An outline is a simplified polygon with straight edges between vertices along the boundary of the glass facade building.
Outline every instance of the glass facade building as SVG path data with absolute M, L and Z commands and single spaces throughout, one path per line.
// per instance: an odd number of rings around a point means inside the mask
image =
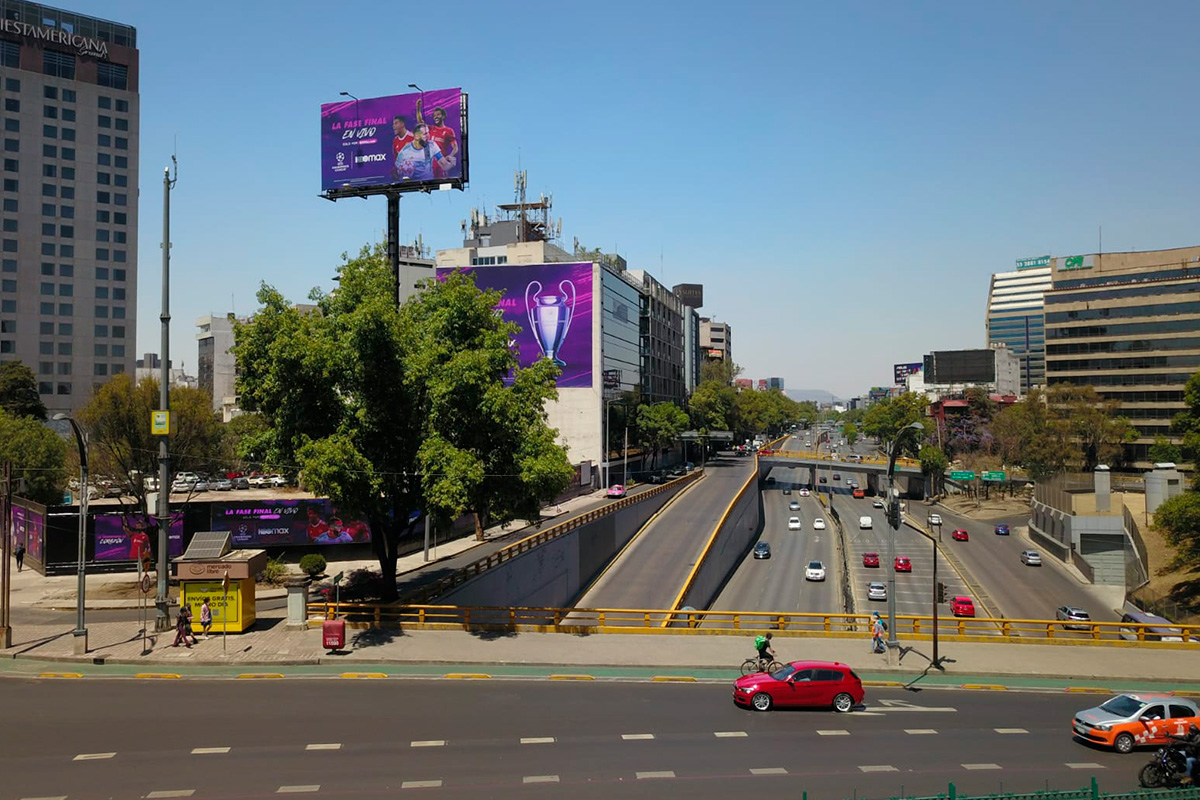
M 989 347 L 1001 343 L 1018 358 L 1021 370 L 1020 385 L 1022 394 L 1045 383 L 1045 341 L 1044 294 L 1051 286 L 1051 267 L 1045 266 L 994 274 L 991 281 L 986 319 L 987 339 Z

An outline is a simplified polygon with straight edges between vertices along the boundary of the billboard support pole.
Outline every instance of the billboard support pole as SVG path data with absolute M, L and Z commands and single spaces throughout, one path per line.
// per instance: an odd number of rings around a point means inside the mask
M 400 192 L 387 192 L 387 250 L 389 262 L 394 279 L 395 293 L 395 301 L 398 309 L 401 304 L 402 286 L 399 262 L 400 199 Z
M 159 490 L 157 494 L 157 514 L 158 540 L 155 632 L 164 632 L 170 629 L 168 569 L 170 514 L 169 492 L 170 488 L 169 434 L 159 436 Z M 170 168 L 164 168 L 163 189 L 162 287 L 161 305 L 160 410 L 169 411 L 169 338 L 170 324 L 169 301 L 170 227 L 170 192 L 177 178 L 177 167 L 176 163 L 176 179 L 172 178 Z M 87 487 L 82 487 L 85 496 Z M 176 159 L 172 156 L 173 165 Z

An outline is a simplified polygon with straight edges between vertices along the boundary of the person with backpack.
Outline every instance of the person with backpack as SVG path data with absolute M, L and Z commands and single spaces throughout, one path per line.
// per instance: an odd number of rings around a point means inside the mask
M 761 670 L 765 672 L 767 667 L 775 658 L 775 653 L 771 645 L 772 633 L 766 633 L 765 636 L 760 634 L 755 639 L 755 646 L 756 648 Z
M 872 647 L 871 652 L 876 654 L 885 652 L 884 637 L 887 627 L 881 618 L 879 612 L 874 612 L 871 625 L 872 641 Z

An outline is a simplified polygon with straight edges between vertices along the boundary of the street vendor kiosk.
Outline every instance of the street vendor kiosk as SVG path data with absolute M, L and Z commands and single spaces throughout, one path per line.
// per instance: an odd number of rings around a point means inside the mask
M 173 560 L 180 585 L 180 604 L 190 607 L 193 630 L 200 631 L 201 607 L 206 600 L 212 613 L 212 633 L 238 633 L 249 629 L 256 620 L 255 576 L 265 568 L 269 557 L 264 550 L 231 550 L 229 532 L 197 532 L 184 555 Z

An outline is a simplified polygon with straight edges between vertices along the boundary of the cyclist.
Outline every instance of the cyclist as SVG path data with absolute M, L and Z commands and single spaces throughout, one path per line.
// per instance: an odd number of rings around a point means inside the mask
M 760 634 L 755 639 L 755 645 L 757 652 L 761 670 L 765 672 L 767 667 L 775 657 L 775 653 L 771 645 L 772 633 L 766 633 L 765 636 Z

